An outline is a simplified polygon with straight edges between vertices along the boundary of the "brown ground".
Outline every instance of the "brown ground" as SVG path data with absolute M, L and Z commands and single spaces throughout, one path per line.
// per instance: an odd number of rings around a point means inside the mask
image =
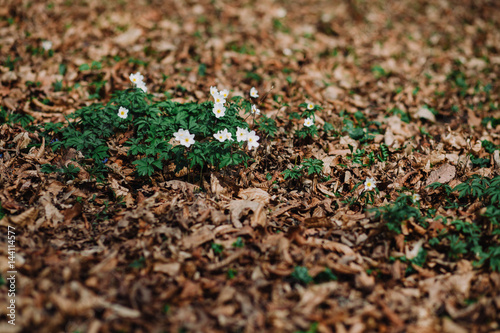
M 36 123 L 64 121 L 63 116 L 91 103 L 92 81 L 107 80 L 99 98 L 106 102 L 113 91 L 129 87 L 128 74 L 140 70 L 151 92 L 162 98 L 164 91 L 177 101 L 207 101 L 210 85 L 231 89 L 231 95 L 246 96 L 253 85 L 261 92 L 261 112 L 280 119 L 278 137 L 264 139 L 248 168 L 240 167 L 206 174 L 203 183 L 191 176 L 174 177 L 171 173 L 155 173 L 151 180 L 134 177 L 133 165 L 115 156 L 107 163 L 112 169 L 104 186 L 88 180 L 84 172 L 72 181 L 39 171 L 44 163 L 69 163 L 76 155 L 74 151 L 52 152 L 49 148 L 29 146 L 42 141 L 36 131 L 30 134 L 17 124 L 0 126 L 0 200 L 6 217 L 1 221 L 1 301 L 7 305 L 7 225 L 16 226 L 16 326 L 6 324 L 6 306 L 1 306 L 0 332 L 454 332 L 491 332 L 500 329 L 500 275 L 486 265 L 473 267 L 474 255 L 452 257 L 427 243 L 436 230 L 405 221 L 402 235 L 395 235 L 367 213 L 363 204 L 348 205 L 342 202 L 354 185 L 374 176 L 380 192 L 373 205 L 379 206 L 395 199 L 401 185 L 421 195 L 421 211 L 434 207 L 443 216 L 475 221 L 482 203 L 454 210 L 442 208 L 443 198 L 426 187 L 434 170 L 453 186 L 473 173 L 489 176 L 498 175 L 500 160 L 492 155 L 490 168 L 472 165 L 466 155 L 490 156 L 476 143 L 483 138 L 500 145 L 500 129 L 485 128 L 480 119 L 499 116 L 500 8 L 495 0 L 463 1 L 270 1 L 55 1 L 0 1 L 0 94 L 4 111 L 33 115 Z M 390 145 L 390 160 L 363 167 L 349 160 L 348 144 L 359 144 L 344 133 L 299 141 L 292 133 L 300 124 L 287 116 L 307 100 L 325 108 L 316 117 L 319 125 L 326 121 L 341 129 L 340 111 L 362 112 L 368 120 L 379 121 L 383 133 L 361 148 L 378 153 L 380 141 Z M 297 181 L 283 180 L 282 171 L 309 156 L 324 160 L 326 181 L 310 176 Z M 290 276 L 297 266 L 306 267 L 313 278 L 328 267 L 339 279 L 305 284 Z M 422 247 L 427 250 L 427 261 L 407 273 L 408 263 L 389 258 L 408 255 Z M 385 116 L 395 107 L 410 113 L 410 124 Z M 80 72 L 78 66 L 102 60 L 102 69 Z M 52 40 L 52 57 L 40 50 L 43 40 Z M 67 89 L 58 92 L 53 83 L 60 80 Z M 224 245 L 222 253 L 214 253 L 213 243 Z M 424 106 L 438 110 L 438 116 L 434 118 Z M 232 245 L 240 237 L 244 244 L 241 249 Z M 206 64 L 206 75 L 200 75 L 200 64 Z M 123 205 L 114 199 L 121 194 L 126 199 Z M 433 223 L 435 228 L 449 228 L 448 224 Z M 67 68 L 63 77 L 59 71 L 61 63 Z

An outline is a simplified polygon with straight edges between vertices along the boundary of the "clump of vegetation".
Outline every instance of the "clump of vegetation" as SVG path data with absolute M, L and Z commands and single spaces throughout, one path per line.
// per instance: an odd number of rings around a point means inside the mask
M 45 124 L 43 135 L 51 142 L 54 149 L 65 148 L 74 148 L 97 163 L 110 157 L 108 143 L 110 139 L 119 135 L 125 135 L 130 138 L 124 143 L 129 147 L 128 152 L 140 176 L 150 176 L 157 170 L 161 170 L 164 164 L 169 161 L 174 162 L 177 171 L 185 167 L 213 168 L 218 169 L 233 165 L 246 164 L 250 158 L 247 152 L 259 146 L 259 138 L 246 121 L 240 115 L 240 110 L 249 108 L 249 102 L 237 97 L 232 101 L 227 100 L 229 92 L 225 90 L 219 91 L 213 86 L 210 93 L 215 100 L 199 103 L 179 103 L 171 101 L 162 101 L 154 102 L 143 81 L 142 74 L 131 74 L 131 80 L 137 87 L 116 92 L 108 104 L 94 103 L 76 111 L 68 117 L 68 123 Z M 276 130 L 275 124 L 270 118 L 265 118 L 258 123 L 261 130 L 265 133 L 272 136 Z M 255 112 L 256 107 L 250 105 L 250 110 Z

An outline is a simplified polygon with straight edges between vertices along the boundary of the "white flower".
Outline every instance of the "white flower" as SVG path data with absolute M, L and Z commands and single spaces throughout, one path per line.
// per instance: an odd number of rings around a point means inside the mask
M 120 106 L 120 107 L 118 111 L 118 116 L 123 119 L 126 119 L 128 115 L 129 110 L 127 108 Z
M 182 141 L 184 137 L 188 134 L 189 134 L 189 130 L 179 129 L 177 132 L 173 133 L 175 140 L 180 141 Z
M 217 104 L 224 104 L 226 101 L 224 97 L 220 94 L 217 94 L 213 96 L 214 98 L 214 103 Z
M 227 128 L 223 130 L 222 129 L 222 134 L 225 135 L 226 139 L 230 141 L 232 141 L 232 135 L 227 129 Z
M 222 103 L 215 103 L 214 105 L 213 112 L 217 118 L 223 117 L 225 114 L 226 109 L 223 105 Z
M 369 177 L 365 179 L 364 187 L 365 191 L 370 191 L 376 188 L 375 182 L 376 184 L 376 182 L 374 178 L 369 178 Z
M 256 135 L 255 132 L 256 131 L 252 131 L 247 134 L 247 138 L 248 150 L 252 150 L 253 147 L 258 147 L 260 143 L 256 142 L 259 140 L 259 136 Z
M 147 93 L 147 89 L 148 90 L 144 82 L 142 80 L 140 83 L 136 85 L 136 87 L 141 89 L 146 93 Z
M 239 142 L 248 140 L 247 139 L 247 137 L 249 133 L 248 130 L 237 127 L 237 131 L 236 135 L 238 143 Z
M 190 134 L 189 130 L 184 130 L 180 129 L 178 132 L 174 133 L 174 136 L 175 140 L 179 141 L 181 145 L 182 145 L 189 148 L 191 145 L 195 143 L 194 137 L 195 135 L 194 134 Z
M 283 50 L 283 54 L 286 56 L 291 56 L 293 54 L 292 50 L 288 48 L 284 48 Z
M 312 103 L 308 103 L 307 106 L 308 111 L 309 110 L 313 110 L 314 108 L 314 104 Z
M 143 80 L 144 80 L 143 74 L 142 76 L 139 71 L 137 73 L 128 75 L 131 82 L 137 85 L 142 84 L 140 83 L 144 84 Z
M 420 201 L 421 197 L 419 194 L 416 193 L 412 195 L 412 201 L 415 203 L 419 201 Z
M 287 13 L 286 9 L 282 8 L 278 8 L 275 13 L 276 13 L 276 17 L 280 18 L 284 18 L 287 14 Z
M 257 89 L 254 87 L 252 87 L 250 91 L 250 96 L 253 98 L 257 98 L 259 97 Z
M 210 89 L 210 93 L 214 98 L 215 96 L 215 95 L 219 94 L 218 90 L 217 90 L 216 86 L 211 86 Z
M 220 97 L 221 95 L 224 100 L 227 99 L 229 92 L 227 89 L 223 89 L 225 90 L 221 90 L 219 93 Z
M 213 134 L 214 138 L 221 142 L 224 142 L 226 139 L 226 137 L 224 133 L 221 130 L 217 132 L 218 133 Z
M 304 122 L 304 126 L 309 127 L 313 125 L 314 123 L 313 119 L 311 118 L 306 118 Z
M 260 110 L 258 109 L 256 105 L 252 105 L 251 109 L 251 113 L 254 114 L 260 114 Z
M 52 49 L 52 42 L 47 40 L 46 40 L 42 42 L 42 48 L 47 51 Z

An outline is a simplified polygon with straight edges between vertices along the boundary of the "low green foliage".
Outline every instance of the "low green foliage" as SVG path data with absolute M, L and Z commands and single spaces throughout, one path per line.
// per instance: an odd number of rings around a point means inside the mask
M 281 173 L 283 174 L 285 180 L 288 178 L 293 179 L 291 180 L 299 179 L 302 177 L 302 173 L 303 167 L 301 166 L 295 166 L 291 169 L 287 169 Z
M 412 265 L 416 265 L 422 267 L 423 267 L 426 261 L 427 257 L 427 252 L 423 247 L 421 248 L 420 248 L 417 254 L 414 258 L 410 259 L 409 259 L 405 256 L 400 257 L 396 258 L 392 257 L 391 256 L 390 261 L 396 260 L 397 259 L 401 261 L 409 264 L 405 272 L 406 275 L 411 274 L 416 272 Z
M 237 270 L 233 269 L 234 268 L 229 268 L 227 272 L 227 278 L 229 279 L 233 279 L 237 274 Z
M 490 141 L 486 140 L 482 140 L 481 143 L 482 147 L 486 150 L 485 151 L 491 154 L 493 154 L 495 150 L 499 150 L 500 148 L 500 146 L 494 144 Z
M 323 161 L 315 158 L 311 158 L 309 159 L 305 159 L 302 163 L 303 168 L 308 170 L 307 171 L 308 175 L 317 174 L 321 174 L 324 165 Z
M 293 271 L 291 275 L 292 278 L 298 282 L 303 284 L 307 284 L 312 283 L 313 279 L 310 275 L 307 268 L 302 266 L 296 266 Z
M 276 122 L 275 120 L 264 115 L 261 115 L 261 116 L 257 121 L 259 131 L 268 135 L 274 138 L 277 131 L 277 127 Z
M 466 256 L 470 255 L 477 259 L 475 265 L 483 265 L 488 263 L 491 269 L 496 271 L 500 271 L 500 246 L 497 239 L 500 235 L 500 210 L 498 207 L 500 203 L 500 176 L 498 175 L 492 178 L 482 177 L 477 175 L 473 175 L 452 189 L 449 185 L 438 183 L 434 183 L 428 186 L 433 189 L 443 189 L 445 199 L 449 206 L 455 205 L 455 209 L 461 206 L 466 206 L 476 202 L 482 202 L 485 206 L 481 215 L 483 220 L 476 220 L 472 222 L 458 219 L 448 222 L 446 218 L 441 216 L 435 217 L 442 219 L 444 224 L 450 225 L 448 229 L 443 229 L 437 237 L 429 240 L 429 245 L 446 249 L 450 259 L 457 260 Z
M 224 246 L 222 244 L 212 243 L 211 244 L 211 249 L 213 250 L 214 254 L 218 255 L 222 253 L 224 249 Z
M 343 119 L 344 126 L 342 131 L 347 133 L 352 139 L 364 143 L 373 140 L 376 134 L 382 134 L 380 129 L 381 125 L 378 121 L 369 121 L 366 117 L 362 112 L 358 111 L 352 114 L 345 111 L 341 111 L 340 115 Z
M 246 245 L 245 244 L 242 238 L 240 237 L 239 236 L 235 242 L 233 242 L 232 246 L 236 248 L 242 248 Z
M 45 173 L 60 173 L 64 174 L 66 178 L 71 179 L 75 179 L 77 175 L 80 171 L 80 169 L 72 164 L 68 164 L 67 166 L 60 168 L 50 164 L 43 164 L 40 170 Z
M 5 123 L 10 124 L 18 124 L 22 126 L 23 128 L 27 128 L 34 120 L 35 118 L 32 116 L 23 112 L 9 113 L 4 106 L 0 106 L 0 125 Z
M 310 328 L 306 331 L 296 331 L 293 333 L 317 333 L 318 331 L 318 325 L 320 325 L 316 322 L 312 323 L 311 322 Z
M 5 212 L 2 206 L 1 201 L 0 203 L 0 220 L 5 216 Z
M 330 268 L 326 267 L 325 270 L 321 272 L 314 277 L 314 282 L 318 284 L 321 283 L 331 281 L 337 281 L 338 279 L 338 277 L 332 272 Z
M 307 174 L 310 175 L 316 174 L 319 175 L 322 173 L 324 162 L 321 160 L 313 158 L 309 159 L 304 159 L 300 166 L 295 166 L 291 169 L 287 169 L 282 172 L 285 180 L 289 178 L 293 180 L 296 179 L 300 179 L 303 175 L 304 170 L 307 170 Z
M 477 157 L 477 159 L 474 155 L 470 155 L 470 159 L 472 164 L 477 167 L 482 168 L 489 167 L 490 165 L 490 159 L 488 158 L 481 158 Z
M 419 209 L 413 206 L 414 204 L 411 196 L 402 194 L 394 201 L 396 202 L 383 206 L 369 209 L 369 212 L 374 214 L 373 219 L 380 219 L 385 222 L 386 227 L 390 230 L 398 234 L 402 233 L 401 232 L 401 224 L 411 218 L 418 222 L 424 221 L 422 215 Z
M 108 143 L 114 138 L 125 133 L 132 134 L 125 144 L 130 147 L 128 153 L 136 167 L 139 176 L 151 176 L 155 171 L 160 170 L 166 161 L 174 161 L 177 171 L 184 167 L 219 168 L 246 163 L 250 158 L 243 148 L 244 142 L 235 141 L 237 128 L 248 129 L 248 125 L 239 115 L 239 109 L 248 107 L 249 102 L 236 98 L 236 102 L 226 103 L 225 117 L 217 118 L 212 111 L 214 102 L 192 103 L 180 103 L 169 101 L 152 102 L 152 96 L 137 88 L 116 92 L 108 104 L 95 103 L 78 110 L 69 116 L 67 125 L 60 123 L 43 125 L 43 134 L 54 149 L 63 148 L 75 148 L 96 163 L 110 157 Z M 179 129 L 184 129 L 195 135 L 196 142 L 188 148 L 182 145 L 174 145 L 169 141 Z M 266 117 L 259 121 L 260 128 L 272 137 L 276 130 L 274 120 Z M 213 134 L 226 128 L 234 139 L 221 142 L 214 139 Z M 125 119 L 120 119 L 118 112 L 120 107 L 130 110 Z

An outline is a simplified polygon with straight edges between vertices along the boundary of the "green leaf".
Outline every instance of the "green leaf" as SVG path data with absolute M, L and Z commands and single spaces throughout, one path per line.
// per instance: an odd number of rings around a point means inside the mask
M 83 64 L 79 66 L 79 70 L 82 71 L 89 70 L 90 68 L 91 67 L 87 64 Z
M 152 175 L 154 171 L 154 167 L 161 168 L 161 161 L 159 160 L 155 160 L 155 159 L 151 157 L 147 157 L 133 162 L 131 163 L 134 164 L 138 167 L 136 167 L 137 171 L 140 176 L 150 176 Z
M 304 284 L 308 284 L 312 282 L 313 278 L 310 276 L 307 268 L 302 266 L 296 266 L 293 271 L 291 275 L 291 277 L 300 282 Z

